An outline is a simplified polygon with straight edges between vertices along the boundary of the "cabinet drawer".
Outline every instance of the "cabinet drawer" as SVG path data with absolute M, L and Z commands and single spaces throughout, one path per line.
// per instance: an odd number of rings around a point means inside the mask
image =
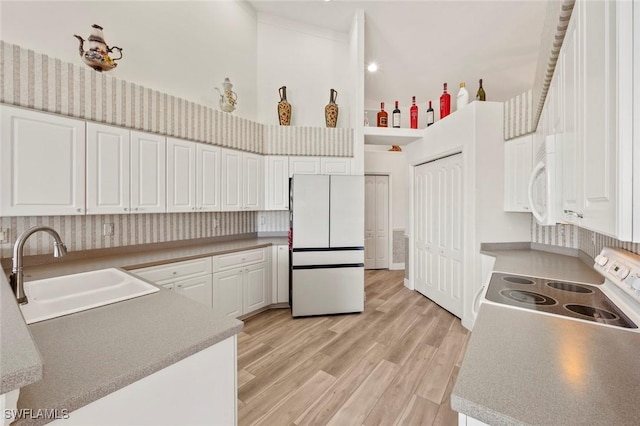
M 207 257 L 205 258 L 197 259 L 186 261 L 170 263 L 165 265 L 156 266 L 134 270 L 132 272 L 137 275 L 148 280 L 156 283 L 176 279 L 203 274 L 211 274 L 212 270 L 211 257 Z
M 221 255 L 213 257 L 213 270 L 216 272 L 227 270 L 243 265 L 247 265 L 260 262 L 263 262 L 267 260 L 266 248 L 261 248 L 259 249 L 249 250 Z

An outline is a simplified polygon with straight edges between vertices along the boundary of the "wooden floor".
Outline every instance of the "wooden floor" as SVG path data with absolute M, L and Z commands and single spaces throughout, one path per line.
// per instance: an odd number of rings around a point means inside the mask
M 450 395 L 465 350 L 468 334 L 458 319 L 418 293 L 403 287 L 404 271 L 366 271 L 366 295 L 365 312 L 360 314 L 292 319 L 289 309 L 267 311 L 247 320 L 238 340 L 238 404 L 240 425 L 372 425 L 457 425 L 457 414 L 450 409 Z

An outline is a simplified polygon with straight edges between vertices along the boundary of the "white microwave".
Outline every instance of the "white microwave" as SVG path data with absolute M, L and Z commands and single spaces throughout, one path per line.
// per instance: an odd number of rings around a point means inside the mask
M 562 222 L 562 146 L 562 134 L 548 135 L 544 142 L 537 152 L 535 160 L 535 165 L 531 173 L 528 186 L 528 194 L 530 209 L 537 222 L 541 225 L 554 225 Z

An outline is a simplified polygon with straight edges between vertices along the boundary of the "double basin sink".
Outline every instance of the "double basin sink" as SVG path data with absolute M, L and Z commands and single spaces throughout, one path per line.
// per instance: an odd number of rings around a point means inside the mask
M 20 305 L 21 310 L 27 324 L 30 324 L 122 301 L 157 292 L 159 288 L 120 269 L 110 268 L 95 271 L 26 282 L 24 286 L 28 303 Z

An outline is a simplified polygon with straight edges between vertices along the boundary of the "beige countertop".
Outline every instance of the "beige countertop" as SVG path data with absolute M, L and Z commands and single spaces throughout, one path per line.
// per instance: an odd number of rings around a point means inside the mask
M 21 387 L 18 409 L 65 409 L 72 411 L 214 344 L 240 332 L 243 325 L 241 321 L 215 314 L 208 308 L 170 291 L 163 289 L 156 293 L 30 325 L 26 325 L 5 276 L 1 273 L 0 282 L 1 322 L 0 326 L 2 347 L 0 376 L 3 392 Z M 239 240 L 218 242 L 120 254 L 52 263 L 24 268 L 26 281 L 113 267 L 131 269 L 279 244 L 287 244 L 287 238 L 251 238 Z M 34 421 L 22 420 L 14 424 L 40 424 L 45 420 Z
M 640 414 L 636 391 L 640 382 L 640 333 L 499 306 L 484 304 L 480 308 L 451 400 L 452 409 L 489 424 L 637 424 Z M 570 279 L 601 284 L 602 277 L 576 258 L 532 250 L 506 250 L 492 252 L 496 257 L 495 271 L 562 279 Z

